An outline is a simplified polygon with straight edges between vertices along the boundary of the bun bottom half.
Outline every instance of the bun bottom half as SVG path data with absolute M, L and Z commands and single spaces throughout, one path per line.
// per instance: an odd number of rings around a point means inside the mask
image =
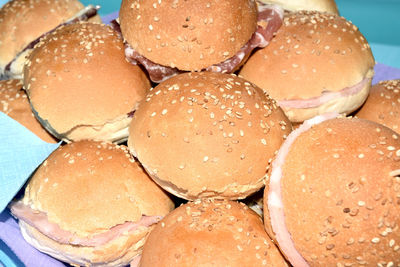
M 40 251 L 49 255 L 57 259 L 72 265 L 89 266 L 127 266 L 136 257 L 140 255 L 144 244 L 149 232 L 149 228 L 145 229 L 140 229 L 129 235 L 123 235 L 104 245 L 96 247 L 81 246 L 77 245 L 62 244 L 46 236 L 30 225 L 20 220 L 19 225 L 24 239 L 31 245 Z

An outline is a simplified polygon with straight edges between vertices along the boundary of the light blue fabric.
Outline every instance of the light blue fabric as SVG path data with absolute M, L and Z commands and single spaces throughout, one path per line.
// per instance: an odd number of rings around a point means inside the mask
M 50 144 L 43 141 L 26 128 L 2 112 L 0 112 L 0 212 L 2 212 L 11 200 L 21 188 L 39 164 L 45 160 L 51 152 L 59 146 L 59 144 Z

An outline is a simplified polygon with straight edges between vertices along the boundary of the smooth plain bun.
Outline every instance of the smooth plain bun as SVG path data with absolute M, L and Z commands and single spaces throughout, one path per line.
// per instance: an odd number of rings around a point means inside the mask
M 298 11 L 304 10 L 313 11 L 325 12 L 333 14 L 338 14 L 338 9 L 335 0 L 258 0 L 261 2 L 269 4 L 276 4 L 282 7 L 286 10 L 295 12 Z
M 10 117 L 17 121 L 35 134 L 44 141 L 51 143 L 55 143 L 56 139 L 52 135 L 47 132 L 37 120 L 32 112 L 27 96 L 25 92 L 22 88 L 22 81 L 18 80 L 4 80 L 0 82 L 0 111 L 6 114 Z
M 5 4 L 0 10 L 0 74 L 4 74 L 6 65 L 12 61 L 28 44 L 38 38 L 43 34 L 48 32 L 60 24 L 71 18 L 77 13 L 85 7 L 77 0 L 12 0 Z M 21 78 L 25 54 L 18 59 L 17 67 L 14 71 L 14 75 Z
M 267 184 L 264 197 L 264 210 L 266 230 L 276 242 L 293 266 L 347 266 L 354 265 L 377 266 L 398 266 L 400 262 L 400 230 L 398 226 L 400 219 L 399 195 L 400 189 L 400 136 L 385 126 L 370 121 L 353 118 L 324 118 L 320 116 L 306 122 L 291 133 L 281 148 L 272 166 L 270 180 Z
M 157 221 L 175 207 L 167 194 L 163 191 L 151 180 L 140 166 L 129 155 L 127 147 L 114 145 L 110 143 L 90 141 L 81 141 L 68 144 L 57 149 L 39 168 L 29 182 L 22 200 L 12 204 L 11 210 L 14 215 L 19 218 L 22 232 L 29 243 L 40 250 L 68 263 L 77 265 L 112 266 L 123 266 L 127 264 L 136 256 L 141 253 L 141 249 L 148 233 Z
M 86 23 L 77 23 L 62 27 L 43 39 L 35 48 L 31 54 L 25 68 L 24 86 L 27 91 L 33 109 L 40 122 L 55 136 L 66 141 L 75 141 L 85 139 L 103 140 L 119 142 L 126 140 L 128 135 L 128 128 L 131 118 L 128 114 L 134 110 L 138 102 L 143 98 L 150 86 L 148 78 L 139 67 L 126 62 L 123 50 L 123 43 L 118 34 L 108 26 L 102 24 Z
M 244 198 L 262 187 L 268 166 L 285 137 L 291 130 L 291 124 L 281 110 L 261 89 L 234 75 L 206 72 L 181 74 L 167 80 L 151 90 L 136 112 L 130 126 L 128 144 L 130 150 L 136 156 L 156 182 L 166 190 L 182 198 L 191 199 L 210 197 L 235 199 Z
M 292 122 L 300 122 L 326 112 L 350 113 L 360 107 L 367 97 L 369 92 L 375 62 L 370 47 L 365 39 L 355 26 L 342 17 L 316 12 L 304 12 L 289 13 L 284 19 L 284 24 L 278 31 L 275 37 L 267 47 L 256 52 L 242 68 L 240 75 L 264 89 L 271 97 L 275 99 Z
M 191 202 L 181 206 L 166 216 L 153 230 L 150 234 L 144 247 L 140 267 L 155 266 L 178 266 L 182 267 L 201 266 L 228 266 L 232 267 L 247 266 L 288 266 L 280 253 L 264 230 L 261 218 L 243 204 L 231 201 L 206 200 Z
M 357 112 L 355 115 L 360 118 L 371 120 L 384 125 L 390 128 L 400 134 L 400 80 L 388 80 L 386 81 L 382 81 L 372 87 L 369 95 L 366 102 L 364 104 Z
M 225 60 L 236 54 L 242 46 L 248 42 L 257 27 L 257 7 L 254 0 L 192 1 L 178 1 L 174 0 L 152 1 L 123 0 L 120 11 L 120 22 L 122 34 L 128 43 L 139 53 L 154 62 L 163 65 L 189 71 L 194 70 L 200 70 Z

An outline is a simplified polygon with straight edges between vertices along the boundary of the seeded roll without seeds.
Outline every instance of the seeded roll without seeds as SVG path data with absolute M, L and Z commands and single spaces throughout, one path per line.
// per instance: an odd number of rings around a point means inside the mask
M 390 128 L 400 134 L 400 80 L 389 80 L 387 81 L 382 81 L 372 87 L 369 95 L 366 101 L 359 111 L 355 115 L 355 116 L 377 122 L 386 126 Z
M 128 145 L 133 154 L 137 157 L 155 181 L 166 190 L 181 198 L 192 199 L 206 197 L 236 199 L 243 198 L 257 191 L 262 187 L 268 166 L 275 153 L 291 130 L 291 124 L 282 111 L 261 89 L 234 75 L 206 72 L 181 74 L 167 80 L 151 90 L 141 103 L 133 118 L 129 131 Z
M 232 267 L 253 266 L 288 266 L 279 251 L 270 239 L 264 230 L 261 218 L 246 206 L 233 201 L 224 201 L 206 199 L 188 203 L 179 207 L 166 216 L 151 232 L 144 247 L 140 267 L 155 266 L 178 266 L 182 267 L 201 266 L 228 266 Z
M 400 266 L 400 260 L 400 202 L 399 198 L 400 188 L 400 136 L 385 126 L 370 121 L 352 118 L 335 118 L 337 114 L 326 114 L 307 121 L 288 136 L 272 165 L 270 179 L 266 185 L 264 200 L 264 220 L 267 231 L 293 266 L 349 266 L 353 265 L 374 266 Z
M 325 13 L 301 11 L 288 14 L 284 19 L 283 25 L 278 31 L 275 37 L 268 46 L 254 53 L 240 71 L 240 75 L 264 89 L 278 104 L 292 122 L 300 122 L 326 112 L 335 112 L 348 114 L 360 107 L 367 98 L 369 91 L 373 74 L 373 69 L 375 62 L 369 45 L 357 27 L 342 17 Z
M 255 1 L 251 0 L 195 1 L 177 1 L 173 0 L 151 1 L 123 0 L 121 6 L 120 15 L 121 31 L 126 41 L 139 53 L 154 62 L 159 64 L 184 70 L 200 70 L 225 60 L 236 54 L 243 45 L 249 41 L 257 26 L 257 7 Z
M 41 251 L 73 265 L 88 266 L 126 266 L 133 259 L 139 255 L 149 232 L 159 220 L 174 208 L 174 204 L 165 192 L 155 184 L 140 166 L 130 155 L 126 146 L 119 146 L 111 143 L 90 141 L 80 141 L 65 145 L 55 150 L 39 168 L 28 183 L 23 199 L 10 205 L 12 214 L 18 218 L 22 233 L 26 241 Z
M 51 143 L 55 143 L 56 139 L 42 127 L 42 126 L 37 120 L 32 112 L 27 96 L 25 92 L 22 88 L 22 81 L 18 80 L 5 80 L 0 82 L 0 110 L 27 128 L 35 134 L 44 141 Z
M 28 44 L 67 20 L 73 17 L 84 8 L 83 4 L 77 0 L 12 0 L 5 4 L 0 10 L 0 76 L 5 74 L 5 68 L 17 55 L 18 58 L 9 73 L 14 77 L 21 79 L 23 71 L 23 65 L 25 61 L 25 57 L 29 53 L 26 51 L 20 55 L 19 54 Z M 91 20 L 101 22 L 100 18 L 97 16 Z
M 102 24 L 86 23 L 78 23 L 64 26 L 44 38 L 35 48 L 25 66 L 24 86 L 27 92 L 35 114 L 44 127 L 57 137 L 66 141 L 75 141 L 85 139 L 103 140 L 119 142 L 126 140 L 128 135 L 128 127 L 132 117 L 128 114 L 134 111 L 137 104 L 145 95 L 150 86 L 148 78 L 138 66 L 133 66 L 126 61 L 123 51 L 123 43 L 118 34 L 108 26 Z

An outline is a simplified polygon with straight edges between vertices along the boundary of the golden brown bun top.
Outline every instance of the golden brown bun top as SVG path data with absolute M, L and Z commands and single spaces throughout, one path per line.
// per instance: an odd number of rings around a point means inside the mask
M 360 110 L 356 114 L 357 117 L 367 119 L 384 125 L 390 128 L 400 134 L 400 80 L 389 80 L 387 81 L 382 81 L 372 87 L 369 95 L 367 100 Z
M 233 199 L 243 198 L 260 189 L 268 165 L 275 153 L 291 130 L 291 124 L 282 111 L 261 89 L 234 75 L 206 72 L 181 74 L 167 80 L 151 90 L 136 112 L 131 124 L 128 146 L 152 175 L 159 178 L 158 183 L 167 190 L 183 198 L 194 199 L 201 197 L 223 197 Z
M 362 260 L 367 265 L 374 266 L 380 263 L 394 261 L 394 266 L 399 265 L 400 253 L 398 245 L 400 241 L 400 230 L 398 226 L 400 219 L 400 208 L 398 200 L 400 189 L 400 136 L 388 128 L 370 121 L 352 118 L 343 118 L 324 121 L 298 136 L 292 146 L 282 168 L 283 177 L 281 182 L 283 203 L 286 224 L 297 249 L 312 266 L 329 266 L 359 264 Z
M 0 70 L 4 69 L 5 65 L 9 63 L 16 55 L 32 41 L 64 22 L 73 16 L 84 7 L 78 0 L 12 0 L 4 5 L 0 10 Z
M 212 65 L 223 61 L 235 55 L 244 44 L 249 40 L 256 29 L 257 21 L 257 8 L 254 0 L 241 0 L 179 1 L 173 0 L 151 1 L 123 0 L 120 11 L 120 19 L 122 34 L 129 44 L 139 53 L 154 62 L 163 65 L 177 68 L 183 70 L 200 70 Z
M 22 81 L 18 80 L 5 80 L 0 82 L 0 105 L 1 111 L 20 123 L 31 131 L 44 141 L 51 143 L 57 142 L 56 139 L 47 132 L 36 119 L 33 114 L 26 94 L 22 87 Z
M 39 117 L 49 122 L 52 128 L 61 134 L 78 125 L 100 125 L 125 115 L 135 109 L 137 102 L 141 100 L 150 86 L 149 81 L 144 73 L 138 66 L 134 66 L 125 60 L 123 43 L 118 34 L 109 27 L 103 24 L 85 23 L 78 23 L 61 27 L 41 41 L 35 48 L 25 66 L 24 87 L 27 91 L 32 105 Z
M 324 13 L 303 11 L 303 12 L 290 13 L 284 18 L 284 22 L 275 37 L 267 47 L 256 52 L 244 66 L 240 73 L 245 78 L 261 87 L 277 100 L 306 99 L 320 96 L 322 92 L 335 92 L 354 85 L 362 81 L 373 68 L 375 63 L 370 47 L 358 28 L 342 17 Z
M 338 14 L 338 9 L 335 0 L 259 0 L 259 1 L 270 4 L 275 4 L 279 5 L 285 9 L 285 10 L 292 11 L 296 11 L 305 10 L 314 11 L 325 12 L 333 14 Z
M 233 201 L 218 201 L 205 200 L 201 201 L 190 202 L 177 208 L 164 218 L 151 232 L 144 247 L 140 267 L 155 266 L 179 266 L 183 267 L 198 266 L 287 266 L 283 258 L 264 230 L 261 218 L 246 206 Z
M 128 222 L 138 222 L 142 215 L 156 215 L 165 216 L 173 207 L 173 203 L 164 191 L 159 188 L 147 175 L 141 167 L 131 157 L 126 147 L 104 142 L 86 141 L 81 141 L 62 146 L 52 153 L 34 174 L 27 187 L 24 198 L 24 203 L 30 205 L 32 208 L 46 213 L 50 222 L 56 223 L 63 229 L 81 235 L 103 232 L 116 225 Z

